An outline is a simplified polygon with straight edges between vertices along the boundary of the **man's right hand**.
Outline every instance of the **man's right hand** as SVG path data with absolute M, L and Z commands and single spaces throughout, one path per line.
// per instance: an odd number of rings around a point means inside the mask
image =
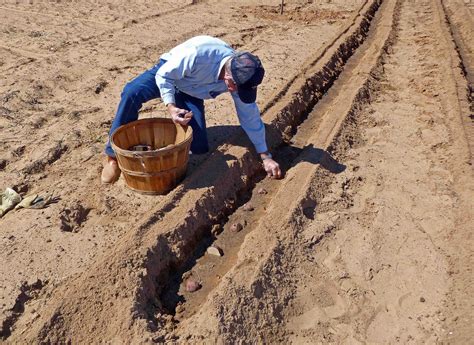
M 187 125 L 191 119 L 193 115 L 194 114 L 190 111 L 176 107 L 176 105 L 171 103 L 167 105 L 167 106 L 169 113 L 172 119 L 175 124 Z

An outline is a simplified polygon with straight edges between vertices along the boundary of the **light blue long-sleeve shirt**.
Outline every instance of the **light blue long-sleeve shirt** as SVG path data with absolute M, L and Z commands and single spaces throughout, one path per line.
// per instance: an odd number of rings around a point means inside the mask
M 161 59 L 167 61 L 158 70 L 155 77 L 164 104 L 175 103 L 175 91 L 178 90 L 191 96 L 201 99 L 208 99 L 215 98 L 222 93 L 227 92 L 228 88 L 223 80 L 219 80 L 219 74 L 224 65 L 235 52 L 228 44 L 221 40 L 210 36 L 198 36 L 188 40 L 162 55 Z M 254 145 L 258 153 L 267 152 L 267 147 L 265 137 L 265 128 L 260 116 L 260 112 L 256 103 L 247 104 L 241 101 L 237 93 L 233 91 L 232 96 L 240 124 Z

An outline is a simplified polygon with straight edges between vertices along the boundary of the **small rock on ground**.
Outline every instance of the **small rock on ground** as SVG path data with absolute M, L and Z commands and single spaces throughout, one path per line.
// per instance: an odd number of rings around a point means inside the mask
M 186 281 L 186 285 L 185 285 L 187 293 L 188 292 L 194 292 L 200 289 L 202 286 L 199 282 L 193 279 L 189 279 Z
M 212 227 L 211 231 L 212 235 L 216 236 L 222 232 L 222 226 L 219 224 L 214 224 Z
M 223 251 L 220 247 L 216 246 L 211 246 L 207 248 L 207 253 L 212 255 L 219 256 L 223 256 Z
M 243 209 L 246 211 L 253 211 L 254 209 L 254 207 L 252 203 L 249 202 L 247 203 L 243 206 Z
M 231 231 L 236 233 L 241 231 L 243 229 L 243 225 L 240 223 L 233 223 L 230 228 Z

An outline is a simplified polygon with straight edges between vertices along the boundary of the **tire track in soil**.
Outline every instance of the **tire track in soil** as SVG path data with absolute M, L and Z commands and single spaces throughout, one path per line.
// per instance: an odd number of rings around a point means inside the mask
M 463 111 L 462 118 L 464 122 L 464 128 L 470 148 L 471 154 L 471 164 L 474 164 L 474 51 L 474 40 L 473 35 L 474 22 L 471 15 L 467 14 L 468 9 L 461 4 L 457 3 L 453 3 L 453 0 L 441 0 L 442 14 L 442 20 L 446 21 L 449 32 L 449 40 L 453 41 L 457 56 L 452 58 L 453 61 L 459 62 L 461 70 L 464 75 L 465 80 L 457 81 L 459 94 L 467 92 L 467 100 L 468 104 L 459 104 Z M 461 103 L 464 97 L 459 97 Z M 457 67 L 453 66 L 454 70 Z M 465 85 L 466 81 L 468 85 Z
M 154 285 L 153 281 L 157 275 L 155 270 L 160 270 L 165 271 L 174 265 L 170 260 L 179 260 L 177 262 L 184 260 L 179 255 L 186 255 L 184 248 L 180 248 L 180 246 L 195 246 L 193 238 L 199 237 L 206 229 L 202 229 L 200 223 L 209 223 L 209 216 L 202 218 L 209 210 L 216 209 L 216 206 L 208 203 L 229 199 L 226 195 L 214 195 L 204 194 L 205 198 L 213 197 L 208 201 L 205 199 L 198 200 L 195 208 L 190 215 L 195 219 L 185 217 L 185 228 L 180 228 L 186 232 L 179 235 L 180 227 L 175 225 L 175 234 L 170 233 L 165 237 L 156 237 L 150 229 L 156 228 L 155 223 L 163 219 L 163 213 L 169 208 L 174 207 L 173 203 L 177 201 L 176 197 L 180 198 L 181 190 L 170 197 L 172 202 L 166 205 L 146 222 L 141 227 L 136 237 L 131 243 L 124 239 L 125 243 L 119 244 L 118 247 L 124 249 L 123 256 L 120 251 L 116 252 L 112 261 L 108 261 L 106 273 L 102 279 L 108 277 L 113 270 L 112 267 L 118 264 L 122 267 L 148 267 L 148 271 L 140 269 L 139 271 L 134 270 L 125 272 L 126 276 L 117 276 L 113 279 L 116 288 L 128 281 L 125 286 L 136 286 L 136 283 L 132 283 L 136 278 L 148 281 L 140 288 L 135 290 L 132 295 L 138 292 L 138 297 L 132 313 L 133 320 L 129 321 L 127 317 L 114 321 L 118 328 L 107 323 L 107 328 L 99 324 L 110 318 L 103 316 L 99 318 L 97 313 L 102 313 L 106 311 L 101 306 L 104 300 L 100 301 L 100 284 L 93 283 L 98 276 L 93 273 L 97 268 L 101 270 L 102 263 L 97 263 L 96 268 L 92 267 L 89 273 L 73 278 L 68 285 L 73 286 L 77 285 L 81 287 L 75 294 L 79 299 L 88 298 L 88 304 L 82 306 L 83 310 L 81 313 L 73 312 L 69 312 L 69 303 L 60 296 L 70 289 L 59 289 L 54 299 L 60 303 L 58 307 L 47 308 L 49 310 L 43 318 L 46 322 L 44 325 L 41 321 L 35 323 L 35 327 L 31 328 L 27 331 L 37 335 L 33 338 L 53 341 L 63 339 L 64 335 L 60 329 L 70 329 L 69 334 L 76 339 L 85 339 L 85 337 L 93 337 L 92 332 L 99 329 L 115 334 L 122 331 L 121 335 L 127 338 L 141 337 L 145 336 L 138 330 L 142 329 L 144 320 L 138 316 L 143 312 L 141 308 L 149 309 L 149 303 L 144 304 L 140 301 L 144 298 L 148 301 L 147 294 L 154 295 L 156 289 L 147 292 L 149 281 Z M 255 174 L 249 166 L 248 154 L 241 155 L 242 149 L 232 147 L 226 151 L 230 154 L 236 154 L 238 165 L 231 165 L 229 170 L 230 172 L 230 180 L 237 181 L 233 188 L 242 188 L 252 184 L 251 178 Z M 332 58 L 338 60 L 345 62 L 350 55 L 354 52 L 364 39 L 367 33 L 372 18 L 372 14 L 367 14 L 361 20 L 358 28 L 348 38 L 344 44 L 344 48 L 336 50 Z M 311 78 L 317 82 L 319 77 L 325 80 L 315 85 L 320 88 L 321 94 L 332 85 L 331 80 L 335 79 L 342 69 L 342 65 L 338 65 L 337 72 L 332 71 L 329 75 L 326 74 L 327 70 L 323 73 L 317 74 Z M 80 319 L 85 317 L 90 321 L 92 319 L 96 320 L 94 327 L 86 332 L 78 330 L 91 326 L 82 323 L 78 324 L 73 321 L 76 316 Z M 300 114 L 293 120 L 289 118 L 285 119 L 287 122 L 301 121 L 301 117 L 304 117 L 304 110 L 299 110 Z M 376 1 L 368 8 L 369 13 L 374 13 L 377 9 L 380 3 Z M 148 248 L 147 258 L 145 262 L 141 263 L 144 248 Z M 125 300 L 129 298 L 130 293 L 118 293 L 117 297 L 120 297 Z M 218 212 L 214 215 L 222 219 L 222 212 L 229 212 L 218 207 Z M 184 242 L 173 244 L 176 240 L 172 238 L 178 238 L 184 234 Z M 307 97 L 303 92 L 303 98 L 298 100 L 299 104 L 304 104 Z M 129 258 L 125 261 L 129 264 L 124 265 L 118 257 Z M 315 86 L 305 84 L 302 91 L 307 92 L 306 88 Z M 130 326 L 125 326 L 131 321 L 135 326 L 130 330 Z M 276 122 L 282 125 L 285 121 L 277 118 Z M 234 209 L 236 205 L 227 205 L 228 210 Z M 154 243 L 153 247 L 147 247 L 146 243 Z M 233 194 L 237 192 L 231 189 L 228 193 Z M 74 304 L 73 310 L 77 310 L 77 304 Z M 90 319 L 85 316 L 92 312 Z M 148 323 L 148 327 L 154 328 L 154 326 Z M 330 60 L 330 67 L 335 65 Z M 217 160 L 215 159 L 211 164 L 215 164 Z M 166 259 L 160 262 L 164 255 Z M 146 292 L 144 296 L 141 296 L 142 292 Z M 293 109 L 297 106 L 292 103 Z M 119 298 L 118 305 L 122 304 Z M 173 258 L 178 254 L 178 259 Z M 227 183 L 229 180 L 229 176 L 227 176 Z M 289 111 L 291 108 L 282 111 Z M 182 211 L 178 209 L 178 214 Z M 183 216 L 179 216 L 180 221 Z M 197 229 L 197 231 L 192 231 L 192 229 Z M 192 238 L 188 237 L 192 234 Z M 243 192 L 245 195 L 245 188 Z M 189 194 L 196 194 L 196 192 Z M 159 253 L 158 257 L 155 255 Z M 72 329 L 73 325 L 75 330 Z M 192 182 L 190 186 L 192 188 Z
M 451 71 L 448 79 L 451 83 L 450 97 L 442 104 L 446 113 L 450 114 L 446 123 L 454 139 L 451 148 L 435 146 L 436 149 L 447 150 L 451 149 L 450 157 L 459 157 L 459 161 L 464 161 L 464 165 L 453 162 L 449 167 L 453 174 L 455 194 L 457 198 L 454 227 L 447 235 L 448 242 L 440 244 L 444 251 L 449 265 L 448 274 L 452 280 L 448 294 L 439 313 L 443 328 L 440 337 L 443 342 L 456 343 L 468 343 L 472 338 L 472 326 L 474 322 L 474 310 L 472 304 L 468 302 L 470 296 L 474 295 L 474 275 L 465 267 L 471 267 L 474 261 L 473 240 L 471 235 L 474 224 L 474 175 L 473 171 L 474 124 L 473 81 L 474 63 L 472 51 L 473 47 L 465 42 L 474 42 L 472 35 L 469 35 L 469 26 L 472 32 L 472 15 L 464 24 L 457 27 L 453 26 L 453 21 L 457 20 L 459 24 L 466 19 L 465 6 L 458 11 L 448 11 L 453 1 L 439 0 L 435 2 L 435 9 L 439 18 L 440 34 L 447 46 L 451 48 L 445 58 L 445 71 Z M 455 119 L 462 119 L 460 123 Z

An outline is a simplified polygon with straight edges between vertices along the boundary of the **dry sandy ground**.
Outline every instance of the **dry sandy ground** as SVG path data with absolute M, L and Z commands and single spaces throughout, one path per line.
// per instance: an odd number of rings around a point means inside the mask
M 13 187 L 22 194 L 51 191 L 60 201 L 43 210 L 10 211 L 0 222 L 0 337 L 5 342 L 114 342 L 303 343 L 468 343 L 473 335 L 473 269 L 474 185 L 472 165 L 472 53 L 472 5 L 461 1 L 286 1 L 285 15 L 279 16 L 276 1 L 198 1 L 192 2 L 142 1 L 135 5 L 113 0 L 97 5 L 93 2 L 2 2 L 0 9 L 0 144 L 0 188 Z M 168 196 L 144 196 L 128 191 L 122 181 L 111 187 L 100 186 L 101 153 L 123 84 L 154 63 L 162 52 L 196 34 L 209 34 L 222 38 L 238 48 L 253 51 L 263 59 L 267 73 L 258 101 L 269 129 L 269 142 L 286 173 L 283 181 L 266 181 L 240 129 L 228 96 L 205 103 L 212 153 L 191 159 L 187 180 Z M 143 117 L 165 114 L 158 100 L 143 107 Z M 189 276 L 202 282 L 202 288 L 191 295 L 183 287 Z M 223 248 L 224 257 L 205 255 L 205 249 L 212 243 Z M 230 226 L 238 221 L 245 226 L 241 233 L 230 232 Z

